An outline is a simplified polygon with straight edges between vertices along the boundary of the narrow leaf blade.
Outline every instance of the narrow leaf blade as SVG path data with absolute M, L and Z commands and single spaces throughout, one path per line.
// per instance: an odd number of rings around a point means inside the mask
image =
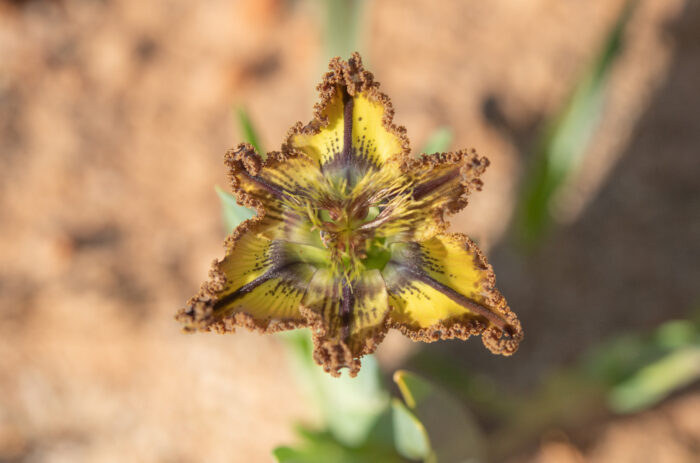
M 551 205 L 554 198 L 568 179 L 574 174 L 587 150 L 599 124 L 602 115 L 608 81 L 615 62 L 621 50 L 623 33 L 636 3 L 630 0 L 620 14 L 616 22 L 609 32 L 604 45 L 591 65 L 581 78 L 564 108 L 549 123 L 541 138 L 536 145 L 533 164 L 524 183 L 521 203 L 518 206 L 516 230 L 520 244 L 526 249 L 531 249 L 536 245 L 552 222 Z
M 240 106 L 236 110 L 237 120 L 244 140 L 252 145 L 260 156 L 265 157 L 265 152 L 262 148 L 258 134 L 247 111 L 244 107 Z
M 478 459 L 482 456 L 484 438 L 473 417 L 467 412 L 462 403 L 437 386 L 410 372 L 400 370 L 394 373 L 394 379 L 407 405 L 427 431 L 432 450 L 438 461 L 466 461 L 470 459 Z
M 394 434 L 394 443 L 397 450 L 401 455 L 407 458 L 417 460 L 424 460 L 429 458 L 431 454 L 431 450 L 430 441 L 426 429 L 414 414 L 402 403 L 397 399 L 392 399 L 392 418 Z
M 237 204 L 235 197 L 229 193 L 216 186 L 215 189 L 221 203 L 223 221 L 227 233 L 231 233 L 241 222 L 255 216 L 256 212 L 243 206 Z
M 447 152 L 453 139 L 453 132 L 450 127 L 444 126 L 438 128 L 431 134 L 420 152 L 426 154 L 430 154 L 443 152 Z

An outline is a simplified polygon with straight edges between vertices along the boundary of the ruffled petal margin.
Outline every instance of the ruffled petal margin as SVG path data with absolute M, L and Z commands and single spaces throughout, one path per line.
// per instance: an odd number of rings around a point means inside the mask
M 388 211 L 391 217 L 375 231 L 378 235 L 385 236 L 394 241 L 425 241 L 440 233 L 444 233 L 448 225 L 445 216 L 461 210 L 467 203 L 468 197 L 473 189 L 480 190 L 483 184 L 480 178 L 489 164 L 488 158 L 481 157 L 472 149 L 447 153 L 438 153 L 405 159 L 400 165 L 401 175 L 409 181 L 411 191 L 406 201 L 397 205 L 394 210 Z
M 317 166 L 308 158 L 302 155 L 285 155 L 279 152 L 270 152 L 264 162 L 251 145 L 244 143 L 225 154 L 225 162 L 229 169 L 229 176 L 233 193 L 239 204 L 256 210 L 261 222 L 255 229 L 265 237 L 272 240 L 279 240 L 322 247 L 318 232 L 312 232 L 313 225 L 308 219 L 308 215 L 297 207 L 307 199 L 315 197 L 318 186 L 323 180 Z
M 177 314 L 176 319 L 184 324 L 186 331 L 198 331 L 234 332 L 237 326 L 266 333 L 310 326 L 313 336 L 315 361 L 334 376 L 339 376 L 341 368 L 348 368 L 350 376 L 355 376 L 360 370 L 360 357 L 372 353 L 383 339 L 389 326 L 389 307 L 385 283 L 378 270 L 365 271 L 351 283 L 334 275 L 330 269 L 323 267 L 323 251 L 315 247 L 268 240 L 248 229 L 248 225 L 257 228 L 255 223 L 244 223 L 227 242 L 227 255 L 223 260 L 214 262 L 209 281 L 203 285 L 199 293 Z
M 176 319 L 184 324 L 186 331 L 202 331 L 233 332 L 237 325 L 267 333 L 301 327 L 309 324 L 298 309 L 308 284 L 317 268 L 324 264 L 325 254 L 321 249 L 311 246 L 266 239 L 257 232 L 265 229 L 261 222 L 262 217 L 256 217 L 242 223 L 226 241 L 226 256 L 221 260 L 214 261 L 210 274 L 210 279 L 202 285 L 199 293 L 188 302 L 186 307 L 177 314 Z
M 281 151 L 288 155 L 301 152 L 315 161 L 323 173 L 332 176 L 344 173 L 350 184 L 354 184 L 366 173 L 379 170 L 391 159 L 401 159 L 408 156 L 410 150 L 405 128 L 393 123 L 394 110 L 388 96 L 378 90 L 379 83 L 375 82 L 372 73 L 364 69 L 359 54 L 354 53 L 347 63 L 335 57 L 329 64 L 329 71 L 318 86 L 321 101 L 314 106 L 314 119 L 306 125 L 299 122 L 290 129 Z
M 390 326 L 399 330 L 413 340 L 429 342 L 453 338 L 466 339 L 473 335 L 481 335 L 484 346 L 494 353 L 508 355 L 514 353 L 523 337 L 522 329 L 519 321 L 495 286 L 495 277 L 491 267 L 473 242 L 463 234 L 443 234 L 421 243 L 394 243 L 391 247 L 392 257 L 382 273 L 387 285 L 390 304 L 393 308 L 390 314 Z
M 497 289 L 492 269 L 474 243 L 462 234 L 446 234 L 445 215 L 462 210 L 472 189 L 481 190 L 481 177 L 489 162 L 472 150 L 411 157 L 405 128 L 394 125 L 392 104 L 355 53 L 346 63 L 336 57 L 318 88 L 322 100 L 315 105 L 314 118 L 307 126 L 297 122 L 290 130 L 280 152 L 270 152 L 264 161 L 249 144 L 242 144 L 225 155 L 234 194 L 240 204 L 257 210 L 257 216 L 242 223 L 226 241 L 226 257 L 213 263 L 210 279 L 176 316 L 187 330 L 231 332 L 240 326 L 266 333 L 309 326 L 313 333 L 315 361 L 335 377 L 346 367 L 352 377 L 360 370 L 360 357 L 373 352 L 392 326 L 414 340 L 427 341 L 481 335 L 484 345 L 495 354 L 511 355 L 524 336 L 519 321 Z M 319 231 L 317 211 L 346 197 L 352 197 L 357 204 L 377 208 L 376 216 L 359 226 L 358 231 L 382 239 L 392 256 L 383 269 L 364 270 L 352 276 L 335 274 Z
M 301 311 L 309 320 L 314 340 L 314 360 L 333 376 L 340 376 L 340 368 L 348 368 L 350 376 L 355 376 L 360 370 L 360 357 L 372 353 L 383 339 L 388 329 L 388 318 L 389 308 L 386 287 L 379 270 L 364 271 L 355 281 L 349 282 L 334 277 L 330 270 L 321 269 L 314 275 L 303 299 Z

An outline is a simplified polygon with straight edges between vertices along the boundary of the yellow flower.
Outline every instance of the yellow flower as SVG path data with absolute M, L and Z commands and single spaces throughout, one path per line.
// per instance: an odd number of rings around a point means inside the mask
M 258 215 L 242 223 L 226 241 L 226 257 L 214 263 L 209 280 L 176 316 L 188 330 L 232 332 L 238 325 L 267 333 L 308 326 L 313 332 L 315 361 L 336 377 L 344 367 L 354 376 L 360 369 L 360 357 L 374 351 L 390 327 L 397 329 L 414 340 L 433 341 L 481 334 L 484 345 L 493 352 L 510 356 L 523 336 L 520 323 L 496 288 L 492 268 L 472 241 L 463 234 L 447 234 L 444 216 L 464 208 L 470 190 L 482 188 L 481 176 L 489 162 L 472 150 L 411 157 L 405 128 L 393 125 L 393 109 L 387 96 L 379 91 L 371 73 L 365 70 L 357 53 L 346 62 L 335 57 L 318 88 L 321 96 L 311 123 L 298 123 L 291 128 L 280 152 L 270 152 L 264 161 L 249 144 L 242 144 L 225 155 L 234 194 L 242 205 L 254 208 Z

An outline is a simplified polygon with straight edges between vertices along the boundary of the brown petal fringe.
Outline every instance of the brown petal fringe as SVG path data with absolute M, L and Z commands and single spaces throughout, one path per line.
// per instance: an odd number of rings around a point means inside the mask
M 289 159 L 299 156 L 301 153 L 290 153 L 286 154 L 277 151 L 269 152 L 264 160 L 258 155 L 253 146 L 248 143 L 241 143 L 236 148 L 228 150 L 224 156 L 224 161 L 228 169 L 228 176 L 234 196 L 235 196 L 239 205 L 255 209 L 260 219 L 264 216 L 268 206 L 245 190 L 242 183 L 244 178 L 248 176 L 256 176 L 264 169 L 269 169 L 273 170 Z
M 343 340 L 328 339 L 328 330 L 321 315 L 307 307 L 301 306 L 301 313 L 305 317 L 312 332 L 312 337 L 314 345 L 313 356 L 315 362 L 334 377 L 339 377 L 341 368 L 348 368 L 349 377 L 355 377 L 359 372 L 361 365 L 360 357 L 373 353 L 383 340 L 389 328 L 389 310 L 381 324 L 377 327 L 357 333 L 352 337 L 359 340 L 359 343 L 348 343 Z
M 209 274 L 209 280 L 202 284 L 198 293 L 186 303 L 186 307 L 176 313 L 175 319 L 184 325 L 183 332 L 214 331 L 219 333 L 234 332 L 235 327 L 239 326 L 264 333 L 269 333 L 306 326 L 304 321 L 264 319 L 254 319 L 251 315 L 241 312 L 222 318 L 214 318 L 214 307 L 226 285 L 226 276 L 221 267 L 223 259 L 213 261 Z M 289 158 L 277 152 L 270 153 L 264 162 L 249 143 L 242 143 L 235 149 L 229 150 L 225 155 L 225 162 L 229 167 L 229 177 L 233 191 L 239 205 L 255 209 L 256 216 L 242 222 L 224 242 L 225 255 L 229 257 L 235 249 L 236 243 L 247 233 L 256 233 L 266 214 L 266 204 L 251 195 L 242 188 L 240 178 L 244 171 L 252 175 L 257 175 L 264 166 L 273 166 Z
M 516 315 L 509 307 L 506 300 L 495 286 L 496 279 L 493 269 L 482 252 L 468 236 L 460 233 L 454 233 L 449 236 L 456 240 L 461 241 L 466 251 L 473 252 L 480 267 L 486 271 L 485 276 L 480 283 L 489 295 L 484 305 L 493 311 L 509 325 L 505 331 L 483 320 L 475 318 L 470 315 L 465 315 L 451 318 L 426 328 L 406 326 L 390 320 L 390 327 L 398 330 L 414 341 L 433 342 L 440 340 L 455 339 L 465 340 L 474 335 L 481 335 L 483 345 L 493 353 L 508 356 L 516 352 L 518 347 L 524 336 L 521 324 Z
M 384 115 L 381 123 L 385 129 L 396 136 L 401 140 L 402 152 L 397 155 L 406 159 L 410 153 L 410 144 L 405 127 L 393 124 L 394 111 L 392 103 L 387 95 L 379 91 L 380 84 L 375 81 L 372 73 L 364 69 L 360 53 L 354 52 L 348 61 L 343 61 L 338 57 L 333 58 L 329 64 L 329 71 L 324 76 L 322 81 L 317 87 L 320 99 L 314 106 L 314 119 L 305 125 L 299 121 L 289 129 L 282 147 L 282 153 L 290 154 L 296 151 L 293 145 L 293 137 L 297 135 L 316 135 L 330 122 L 323 114 L 335 94 L 344 87 L 350 96 L 354 96 L 358 93 L 365 93 L 369 100 L 381 104 L 384 108 Z
M 215 318 L 214 313 L 214 307 L 226 285 L 226 276 L 221 267 L 223 260 L 214 260 L 209 275 L 209 280 L 202 284 L 199 293 L 189 300 L 184 308 L 176 314 L 175 319 L 184 325 L 183 332 L 212 331 L 219 333 L 235 332 L 235 327 L 242 327 L 263 333 L 270 333 L 308 326 L 304 320 L 278 320 L 270 318 L 264 319 L 256 319 L 249 314 L 242 312 L 231 314 L 223 318 Z M 255 233 L 255 227 L 263 220 L 264 210 L 259 210 L 258 215 L 241 223 L 225 241 L 226 256 L 230 255 L 243 235 L 247 233 Z
M 237 313 L 224 319 L 216 319 L 213 314 L 214 306 L 225 287 L 226 277 L 221 268 L 221 260 L 215 260 L 209 273 L 209 280 L 202 285 L 198 294 L 188 301 L 186 308 L 180 310 L 175 318 L 182 323 L 186 332 L 200 331 L 233 332 L 237 326 L 264 333 L 268 333 L 307 326 L 313 331 L 315 361 L 333 376 L 340 376 L 340 368 L 348 368 L 351 376 L 356 376 L 360 368 L 360 357 L 372 353 L 383 339 L 389 327 L 396 328 L 415 341 L 431 342 L 441 339 L 466 339 L 470 336 L 481 334 L 484 345 L 495 354 L 511 355 L 524 335 L 519 321 L 495 286 L 495 276 L 484 256 L 466 236 L 459 235 L 467 250 L 475 251 L 479 263 L 489 270 L 483 287 L 489 292 L 489 307 L 496 307 L 499 314 L 510 324 L 508 333 L 472 317 L 457 317 L 426 328 L 405 327 L 391 321 L 390 311 L 381 326 L 354 336 L 363 341 L 358 345 L 326 339 L 326 328 L 320 315 L 304 307 L 299 308 L 304 321 L 257 320 L 247 313 Z M 479 191 L 483 183 L 478 179 L 490 162 L 485 158 L 477 156 L 474 150 L 423 156 L 417 159 L 411 158 L 406 128 L 393 124 L 394 109 L 388 96 L 378 90 L 379 86 L 370 72 L 365 70 L 359 54 L 355 52 L 347 62 L 334 58 L 329 65 L 329 69 L 318 86 L 320 101 L 314 105 L 314 119 L 306 125 L 298 122 L 288 130 L 281 152 L 270 152 L 264 162 L 249 143 L 243 143 L 226 153 L 225 158 L 232 189 L 239 204 L 256 210 L 256 216 L 241 223 L 225 242 L 226 256 L 235 250 L 236 243 L 246 233 L 254 233 L 266 215 L 267 205 L 244 189 L 241 180 L 247 174 L 255 176 L 265 167 L 273 168 L 293 157 L 304 155 L 292 147 L 292 138 L 298 134 L 314 135 L 329 123 L 323 113 L 336 92 L 344 87 L 351 96 L 363 91 L 370 100 L 380 103 L 384 108 L 383 127 L 401 139 L 402 151 L 397 156 L 407 174 L 435 169 L 446 164 L 459 165 L 463 193 L 437 213 L 460 211 L 467 203 L 467 197 L 472 187 Z
M 474 149 L 424 155 L 418 158 L 405 158 L 401 164 L 401 169 L 406 175 L 429 179 L 432 171 L 439 171 L 451 165 L 459 168 L 460 182 L 462 190 L 458 196 L 441 208 L 437 208 L 434 213 L 442 217 L 445 212 L 451 214 L 455 213 L 463 209 L 468 203 L 468 198 L 473 189 L 480 192 L 484 184 L 480 177 L 490 164 L 488 158 L 479 156 Z

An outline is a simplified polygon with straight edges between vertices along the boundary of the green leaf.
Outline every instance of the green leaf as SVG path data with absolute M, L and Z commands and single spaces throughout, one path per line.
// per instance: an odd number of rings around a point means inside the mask
M 324 410 L 327 423 L 331 431 L 339 441 L 349 445 L 356 445 L 366 439 L 368 434 L 378 417 L 388 404 L 388 395 L 381 383 L 378 364 L 374 356 L 365 356 L 362 360 L 363 366 L 356 378 L 350 378 L 347 374 L 335 379 L 316 366 L 322 398 L 324 402 Z
M 233 195 L 222 190 L 220 187 L 216 186 L 215 189 L 218 196 L 221 202 L 224 225 L 227 233 L 231 233 L 240 223 L 255 216 L 256 212 L 253 210 L 237 204 L 236 199 Z
M 390 445 L 378 445 L 370 443 L 357 447 L 348 447 L 339 442 L 329 432 L 319 432 L 301 428 L 297 430 L 300 437 L 299 445 L 293 447 L 287 446 L 278 447 L 271 452 L 278 463 L 359 463 L 374 462 L 391 463 L 399 463 L 403 461 Z
M 323 0 L 326 10 L 325 37 L 326 54 L 323 64 L 325 66 L 329 59 L 338 56 L 345 59 L 349 58 L 351 53 L 362 48 L 361 40 L 363 29 L 362 19 L 365 0 Z
M 427 432 L 428 440 L 437 461 L 444 462 L 455 462 L 474 461 L 482 457 L 484 437 L 474 419 L 466 410 L 463 404 L 435 385 L 416 375 L 405 371 L 400 370 L 394 373 L 394 379 L 408 407 L 415 415 Z
M 425 143 L 420 153 L 430 154 L 434 153 L 447 152 L 453 139 L 453 133 L 450 127 L 443 126 L 436 129 L 429 137 Z
M 273 456 L 277 462 L 282 463 L 291 463 L 298 459 L 301 452 L 291 447 L 283 446 L 278 446 L 273 451 Z
M 525 248 L 532 248 L 542 236 L 551 223 L 551 206 L 552 200 L 566 180 L 574 174 L 587 150 L 599 124 L 602 113 L 607 85 L 615 61 L 622 47 L 623 33 L 631 15 L 635 1 L 630 0 L 622 11 L 616 22 L 610 31 L 603 47 L 594 61 L 578 83 L 565 107 L 549 124 L 542 137 L 537 144 L 533 164 L 523 185 L 522 201 L 518 206 L 516 228 L 520 242 Z
M 700 345 L 684 348 L 673 351 L 661 359 L 642 368 L 628 380 L 613 388 L 609 395 L 609 403 L 614 412 L 627 413 L 639 411 L 659 402 L 676 390 L 688 385 L 700 379 Z
M 585 377 L 611 388 L 619 385 L 629 380 L 641 370 L 661 360 L 678 349 L 693 348 L 700 346 L 700 326 L 688 320 L 672 320 L 661 325 L 652 333 L 619 335 L 613 339 L 592 349 L 584 355 L 579 368 Z
M 579 364 L 582 377 L 606 387 L 608 404 L 612 410 L 621 413 L 635 412 L 655 405 L 674 391 L 700 379 L 700 326 L 689 320 L 673 320 L 662 324 L 652 333 L 622 335 L 591 350 Z
M 404 457 L 415 460 L 419 459 L 427 462 L 436 460 L 431 449 L 430 442 L 427 431 L 423 425 L 414 414 L 406 408 L 406 406 L 397 399 L 392 399 L 392 418 L 394 434 L 394 444 L 398 452 Z
M 236 110 L 237 120 L 244 140 L 252 145 L 260 156 L 264 158 L 266 153 L 262 148 L 259 137 L 250 117 L 249 117 L 248 113 L 244 107 L 240 106 Z
M 668 349 L 673 349 L 695 344 L 700 343 L 700 329 L 697 324 L 689 320 L 674 320 L 663 323 L 657 330 L 654 336 L 654 340 L 660 347 Z
M 305 329 L 279 334 L 287 342 L 299 380 L 319 407 L 331 433 L 341 443 L 350 446 L 356 446 L 365 441 L 382 412 L 387 408 L 389 401 L 388 394 L 382 385 L 378 363 L 374 357 L 370 355 L 363 357 L 361 370 L 355 378 L 351 378 L 345 373 L 339 378 L 333 378 L 312 361 L 312 344 L 309 331 Z

